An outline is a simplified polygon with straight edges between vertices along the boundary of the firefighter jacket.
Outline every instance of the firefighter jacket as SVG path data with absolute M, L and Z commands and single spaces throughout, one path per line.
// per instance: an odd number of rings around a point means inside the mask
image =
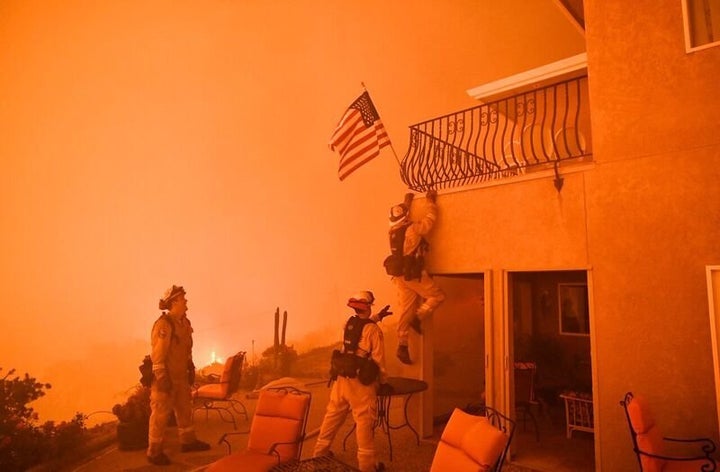
M 420 219 L 409 224 L 406 230 L 403 251 L 403 255 L 409 255 L 414 253 L 423 240 L 423 236 L 427 235 L 433 227 L 437 217 L 437 205 L 427 199 L 425 206 L 425 213 Z
M 184 315 L 177 317 L 170 315 L 160 317 L 154 324 L 151 335 L 151 357 L 153 364 L 153 373 L 165 369 L 174 385 L 183 379 L 187 384 L 188 372 L 188 366 L 192 360 L 192 336 L 193 330 L 189 319 Z

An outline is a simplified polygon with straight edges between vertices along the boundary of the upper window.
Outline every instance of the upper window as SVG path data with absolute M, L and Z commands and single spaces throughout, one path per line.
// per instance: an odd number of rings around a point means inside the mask
M 720 45 L 720 0 L 681 0 L 683 10 L 686 50 L 689 52 Z

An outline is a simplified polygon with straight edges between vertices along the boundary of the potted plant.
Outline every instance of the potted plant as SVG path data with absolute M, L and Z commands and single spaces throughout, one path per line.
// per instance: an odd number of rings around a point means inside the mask
M 113 405 L 112 411 L 118 419 L 117 434 L 120 450 L 134 450 L 147 448 L 148 444 L 148 433 L 150 413 L 150 389 L 145 387 L 139 386 L 128 398 L 125 403 Z

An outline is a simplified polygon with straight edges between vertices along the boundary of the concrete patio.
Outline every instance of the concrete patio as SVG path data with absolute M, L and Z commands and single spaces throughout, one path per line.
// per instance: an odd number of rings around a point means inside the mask
M 114 444 L 94 454 L 85 461 L 65 470 L 74 472 L 113 471 L 140 472 L 154 470 L 163 470 L 168 472 L 191 471 L 201 471 L 208 464 L 227 454 L 227 447 L 217 442 L 224 433 L 232 431 L 232 424 L 221 420 L 215 412 L 210 411 L 206 418 L 206 412 L 198 410 L 195 415 L 195 425 L 199 438 L 210 443 L 212 447 L 209 451 L 192 453 L 180 453 L 178 440 L 174 430 L 171 429 L 170 440 L 166 446 L 166 452 L 172 461 L 171 465 L 164 467 L 153 466 L 146 461 L 144 450 L 122 451 Z M 418 446 L 415 436 L 409 429 L 392 430 L 393 460 L 390 462 L 387 436 L 379 430 L 376 435 L 376 449 L 379 460 L 384 462 L 388 471 L 399 472 L 420 472 L 429 470 L 441 430 L 436 432 L 431 438 L 421 439 Z M 314 379 L 301 379 L 296 381 L 296 386 L 311 391 L 313 395 L 307 431 L 310 436 L 303 445 L 302 454 L 303 458 L 311 456 L 315 441 L 315 433 L 321 424 L 330 391 L 325 382 Z M 333 444 L 333 451 L 339 459 L 352 465 L 357 465 L 355 456 L 356 446 L 354 434 L 347 439 L 347 450 L 343 451 L 342 440 L 353 425 L 350 417 Z M 251 419 L 255 408 L 256 400 L 246 392 L 241 392 L 236 396 L 247 406 Z M 232 450 L 240 450 L 246 446 L 247 435 L 239 435 L 232 440 Z M 503 471 L 522 472 L 529 472 L 533 470 L 514 465 L 506 464 Z M 394 424 L 396 415 L 402 415 L 401 402 L 393 402 L 391 413 Z M 246 431 L 249 427 L 249 422 L 238 416 L 238 431 Z

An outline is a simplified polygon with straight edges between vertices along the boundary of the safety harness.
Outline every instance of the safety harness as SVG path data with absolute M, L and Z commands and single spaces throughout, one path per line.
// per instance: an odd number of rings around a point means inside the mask
M 379 367 L 372 358 L 369 352 L 364 356 L 358 355 L 358 346 L 364 327 L 369 323 L 374 323 L 373 320 L 353 315 L 348 320 L 345 326 L 343 338 L 343 351 L 335 349 L 332 353 L 330 375 L 330 381 L 337 379 L 337 375 L 349 378 L 358 378 L 362 384 L 369 385 L 379 378 Z

